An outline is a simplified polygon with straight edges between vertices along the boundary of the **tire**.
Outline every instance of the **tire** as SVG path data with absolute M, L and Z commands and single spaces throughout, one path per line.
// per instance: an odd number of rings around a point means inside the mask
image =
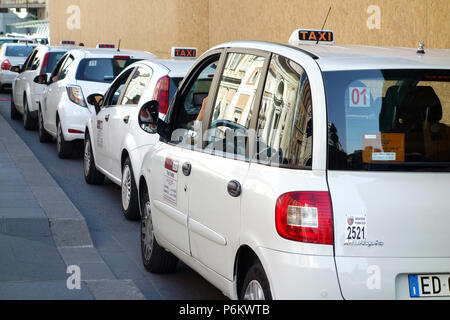
M 53 137 L 45 130 L 43 121 L 43 117 L 40 109 L 39 108 L 38 115 L 38 131 L 39 139 L 41 143 L 48 143 L 53 141 Z
M 178 260 L 174 255 L 167 251 L 158 244 L 154 235 L 148 191 L 144 189 L 141 199 L 141 210 L 142 214 L 141 223 L 141 249 L 143 265 L 149 272 L 162 274 L 163 273 L 172 273 L 176 271 Z
M 121 196 L 122 200 L 122 211 L 124 215 L 127 220 L 135 221 L 139 221 L 140 217 L 139 207 L 138 192 L 135 181 L 132 167 L 131 162 L 129 158 L 127 158 L 124 163 L 122 170 Z
M 21 117 L 21 115 L 17 110 L 15 105 L 13 96 L 11 96 L 11 119 L 14 120 L 19 120 Z
M 29 131 L 38 129 L 37 128 L 37 123 L 36 119 L 33 119 L 29 111 L 28 105 L 28 101 L 26 97 L 26 95 L 24 101 L 24 106 L 23 123 L 25 130 L 29 130 Z
M 70 142 L 65 141 L 62 129 L 61 123 L 62 122 L 58 121 L 57 128 L 57 149 L 58 157 L 61 159 L 67 159 L 71 157 L 73 150 L 73 144 Z
M 272 300 L 272 297 L 270 289 L 270 285 L 262 265 L 258 260 L 250 267 L 244 279 L 243 286 L 239 298 L 242 300 Z
M 86 134 L 86 138 L 84 144 L 84 175 L 86 183 L 92 185 L 99 185 L 104 183 L 105 176 L 97 170 L 91 144 L 90 136 Z

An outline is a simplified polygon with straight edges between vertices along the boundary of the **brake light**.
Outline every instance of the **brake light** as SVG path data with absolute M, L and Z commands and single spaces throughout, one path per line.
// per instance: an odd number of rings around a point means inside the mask
M 159 79 L 156 85 L 153 97 L 153 100 L 157 100 L 159 104 L 160 108 L 159 112 L 164 115 L 167 113 L 169 102 L 170 77 L 166 75 L 166 76 L 163 77 Z
M 285 194 L 278 198 L 276 205 L 276 227 L 280 236 L 286 239 L 296 241 L 308 243 L 328 245 L 333 245 L 333 235 L 332 212 L 330 196 L 328 192 L 294 192 Z
M 121 56 L 118 55 L 113 57 L 115 60 L 129 60 L 132 58 L 129 56 Z
M 41 73 L 39 74 L 44 75 L 45 75 L 47 70 L 48 63 L 49 57 L 49 53 L 46 53 L 43 60 L 41 68 Z
M 11 68 L 11 64 L 9 60 L 7 59 L 6 59 L 2 62 L 1 67 L 1 69 L 4 70 L 10 70 Z

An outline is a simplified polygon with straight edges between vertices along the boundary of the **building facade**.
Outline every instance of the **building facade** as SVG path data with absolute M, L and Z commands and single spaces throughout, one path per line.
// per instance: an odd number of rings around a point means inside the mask
M 336 44 L 355 44 L 385 46 L 417 47 L 420 40 L 429 48 L 450 48 L 450 37 L 446 33 L 450 28 L 450 0 L 241 0 L 49 0 L 49 15 L 52 43 L 58 43 L 63 39 L 72 39 L 92 47 L 99 42 L 118 43 L 120 39 L 123 47 L 150 51 L 162 57 L 170 56 L 170 47 L 177 45 L 198 47 L 201 52 L 216 44 L 232 40 L 265 40 L 285 43 L 295 28 L 321 28 L 329 11 L 329 17 L 325 28 L 335 31 Z

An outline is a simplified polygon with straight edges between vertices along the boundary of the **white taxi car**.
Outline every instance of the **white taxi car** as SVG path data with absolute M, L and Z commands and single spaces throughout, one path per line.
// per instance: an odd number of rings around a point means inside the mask
M 99 184 L 103 182 L 105 175 L 112 181 L 121 186 L 122 190 L 122 209 L 126 218 L 133 220 L 140 219 L 137 189 L 135 182 L 140 171 L 143 157 L 158 140 L 158 136 L 150 136 L 140 129 L 138 121 L 139 109 L 144 102 L 154 99 L 159 100 L 160 112 L 162 116 L 166 114 L 169 103 L 177 89 L 178 85 L 194 62 L 195 56 L 191 55 L 187 60 L 180 57 L 186 57 L 183 52 L 197 49 L 191 48 L 173 48 L 173 60 L 161 60 L 157 59 L 142 61 L 133 64 L 124 70 L 113 83 L 105 95 L 99 94 L 88 97 L 97 108 L 97 112 L 92 114 L 87 124 L 85 132 L 84 171 L 86 182 L 90 184 Z M 97 101 L 103 102 L 99 105 Z
M 449 51 L 326 45 L 333 42 L 333 33 L 326 31 L 296 30 L 289 45 L 260 42 L 233 42 L 216 46 L 200 57 L 181 84 L 164 121 L 154 118 L 140 121 L 162 137 L 144 160 L 139 181 L 139 190 L 142 219 L 142 256 L 145 267 L 152 272 L 173 272 L 179 258 L 231 298 L 255 299 L 413 299 L 450 297 L 450 223 L 448 191 L 450 187 L 450 57 Z M 198 88 L 203 71 L 213 64 L 218 67 L 209 87 Z M 192 110 L 196 93 L 207 93 L 207 105 L 201 112 Z M 155 114 L 157 103 L 152 101 L 144 105 L 145 113 Z M 302 44 L 309 39 L 314 45 Z
M 39 45 L 30 54 L 22 67 L 14 67 L 10 70 L 18 73 L 12 83 L 11 116 L 16 119 L 22 115 L 23 119 L 24 129 L 31 130 L 37 128 L 37 117 L 39 102 L 45 89 L 45 85 L 34 82 L 35 77 L 41 74 L 45 74 L 50 75 L 58 62 L 64 55 L 65 53 L 73 48 L 66 46 L 55 46 Z
M 69 51 L 59 61 L 49 79 L 46 74 L 35 77 L 35 82 L 47 85 L 42 96 L 38 113 L 38 129 L 41 142 L 49 142 L 56 137 L 58 154 L 60 158 L 67 158 L 72 154 L 73 142 L 84 140 L 86 123 L 95 111 L 93 106 L 87 103 L 86 97 L 93 93 L 106 91 L 113 80 L 128 66 L 133 63 L 141 60 L 155 58 L 153 54 L 146 52 L 134 51 L 119 49 L 77 49 Z

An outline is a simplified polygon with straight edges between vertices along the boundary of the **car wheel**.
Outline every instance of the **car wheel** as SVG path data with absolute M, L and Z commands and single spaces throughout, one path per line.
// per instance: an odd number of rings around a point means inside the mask
M 19 120 L 21 116 L 21 114 L 17 111 L 14 101 L 13 96 L 11 96 L 11 119 L 15 120 Z
M 25 129 L 28 130 L 36 130 L 37 124 L 35 119 L 33 119 L 29 111 L 27 98 L 25 97 L 24 101 L 24 105 L 23 124 Z
M 39 139 L 41 143 L 47 143 L 52 141 L 53 139 L 51 135 L 46 131 L 44 127 L 43 116 L 39 108 L 38 115 L 38 131 Z
M 124 163 L 122 170 L 121 196 L 122 200 L 122 210 L 125 218 L 129 220 L 136 221 L 140 219 L 139 207 L 137 189 L 132 168 L 130 159 L 128 157 Z
M 67 159 L 68 158 L 72 155 L 73 147 L 72 143 L 70 142 L 65 141 L 63 134 L 61 123 L 59 120 L 57 128 L 57 151 L 59 158 L 63 159 Z
M 158 244 L 154 235 L 149 195 L 146 189 L 144 191 L 141 198 L 141 249 L 143 264 L 147 270 L 153 273 L 172 273 L 176 271 L 178 260 L 174 255 L 167 251 Z
M 87 135 L 84 144 L 84 174 L 86 182 L 91 185 L 99 185 L 103 183 L 105 177 L 102 173 L 98 171 L 96 167 L 91 144 L 90 137 L 91 136 Z
M 256 261 L 248 271 L 245 277 L 240 297 L 241 300 L 272 300 L 272 297 L 268 280 L 263 268 L 263 267 L 259 261 Z

